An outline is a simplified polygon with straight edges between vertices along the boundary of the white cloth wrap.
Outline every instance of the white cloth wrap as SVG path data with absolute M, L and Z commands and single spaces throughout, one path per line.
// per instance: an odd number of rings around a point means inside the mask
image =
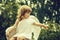
M 36 17 L 31 15 L 28 19 L 24 19 L 21 21 L 19 23 L 17 27 L 17 32 L 15 36 L 25 36 L 27 38 L 31 39 L 32 35 L 32 31 L 34 34 L 34 36 L 35 40 L 37 40 L 39 36 L 41 29 L 41 28 L 35 25 L 31 25 L 35 22 L 39 22 L 39 21 Z

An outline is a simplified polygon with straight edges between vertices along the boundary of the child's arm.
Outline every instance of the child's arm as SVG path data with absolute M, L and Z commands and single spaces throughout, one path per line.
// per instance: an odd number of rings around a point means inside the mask
M 33 25 L 40 26 L 41 27 L 45 27 L 43 28 L 48 29 L 48 26 L 37 22 L 34 22 Z
M 12 36 L 11 32 L 12 33 L 14 34 L 16 30 L 15 29 L 17 26 L 19 22 L 19 20 L 17 19 L 14 25 L 6 29 L 6 37 L 9 37 L 11 33 Z
M 10 27 L 10 29 L 9 33 L 16 28 L 19 22 L 19 20 L 17 19 L 14 25 Z

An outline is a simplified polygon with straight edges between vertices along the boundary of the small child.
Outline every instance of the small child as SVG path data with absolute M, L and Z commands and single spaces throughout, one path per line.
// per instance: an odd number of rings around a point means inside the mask
M 19 8 L 17 18 L 15 23 L 14 26 L 15 27 L 17 32 L 10 40 L 13 40 L 15 38 L 17 40 L 32 40 L 31 37 L 32 37 L 32 33 L 34 33 L 34 40 L 37 40 L 40 33 L 41 28 L 39 27 L 43 27 L 47 29 L 47 26 L 43 24 L 39 23 L 38 19 L 34 16 L 32 15 L 30 15 L 32 11 L 32 10 L 29 6 L 25 5 L 24 5 Z

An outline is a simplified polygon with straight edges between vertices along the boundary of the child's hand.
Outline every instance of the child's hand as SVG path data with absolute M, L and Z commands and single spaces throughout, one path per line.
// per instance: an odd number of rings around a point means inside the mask
M 48 29 L 48 25 L 44 25 L 44 28 L 47 29 Z

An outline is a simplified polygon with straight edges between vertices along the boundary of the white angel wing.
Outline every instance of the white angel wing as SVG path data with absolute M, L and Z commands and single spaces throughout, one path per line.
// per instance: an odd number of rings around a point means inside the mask
M 39 22 L 39 20 L 37 19 L 38 18 L 32 15 L 30 17 L 36 21 L 37 22 Z
M 32 25 L 34 36 L 35 39 L 36 37 L 36 40 L 38 39 L 41 29 L 40 27 L 33 25 Z M 35 16 L 31 16 L 32 19 L 36 21 L 34 22 L 39 22 L 39 21 Z

